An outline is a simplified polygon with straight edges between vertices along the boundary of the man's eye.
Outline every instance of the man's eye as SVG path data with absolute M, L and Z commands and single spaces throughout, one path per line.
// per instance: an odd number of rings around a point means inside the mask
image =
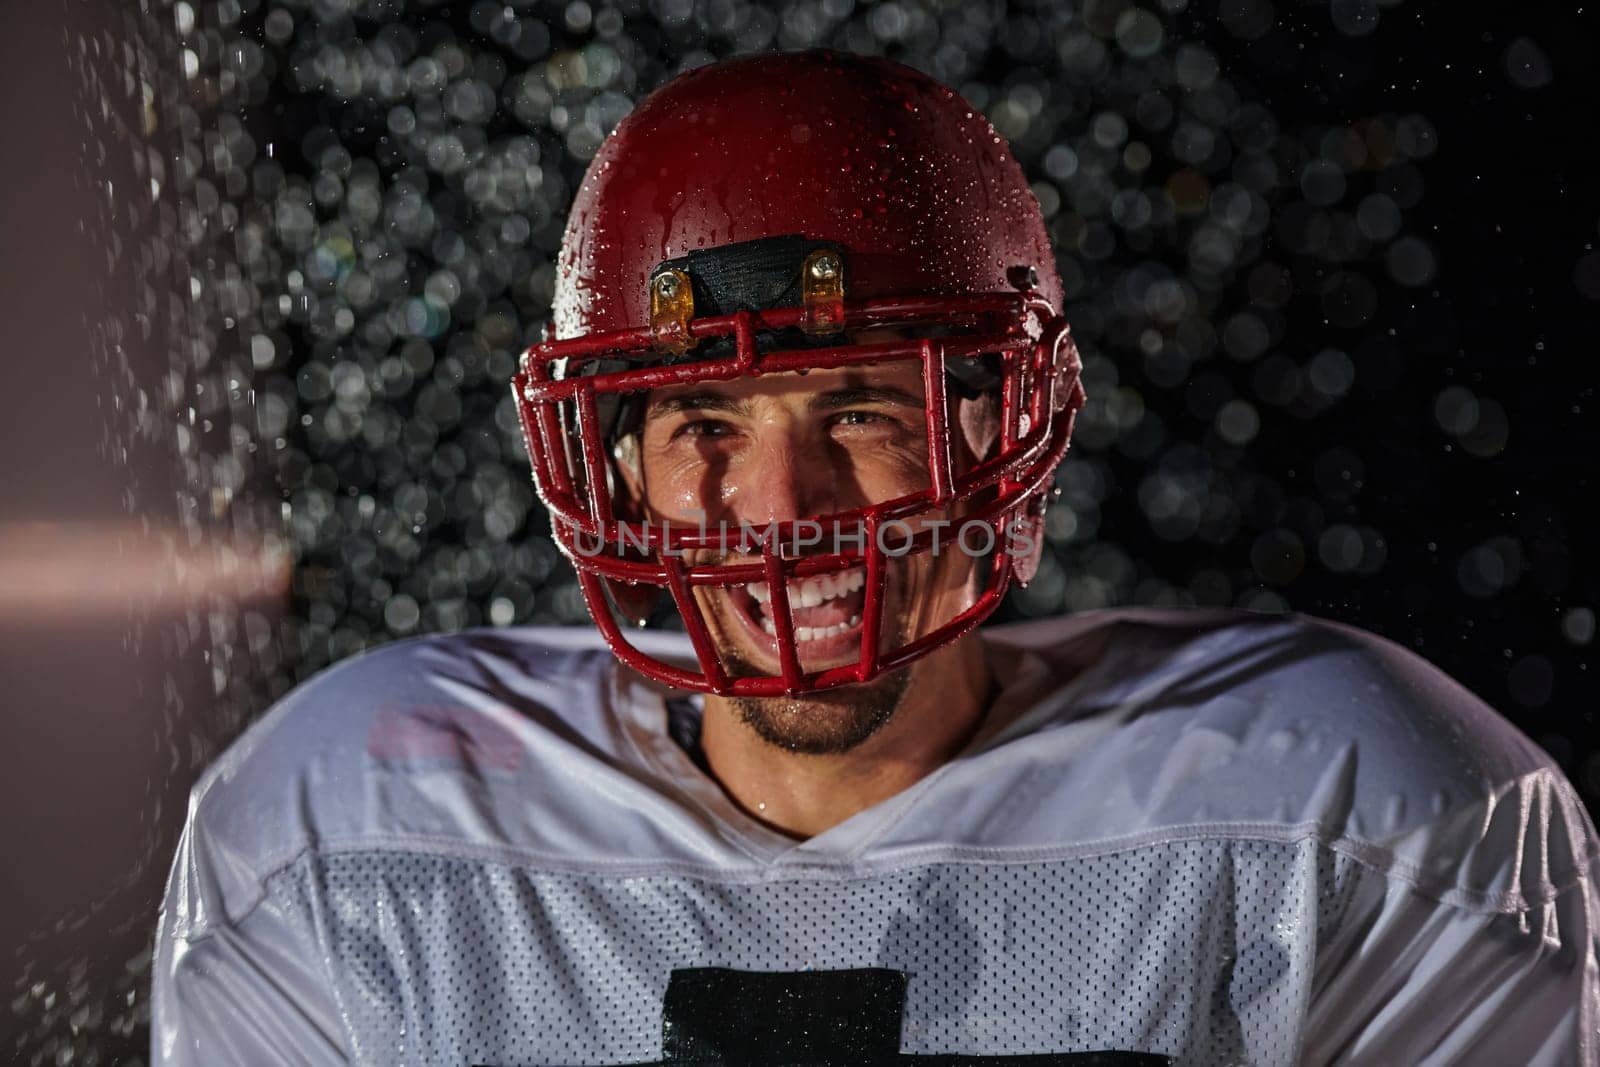
M 851 426 L 880 426 L 892 424 L 894 420 L 888 416 L 876 412 L 855 410 L 843 412 L 834 417 L 834 425 Z
M 717 420 L 704 419 L 685 422 L 672 433 L 673 438 L 686 437 L 709 438 L 726 436 L 734 431 L 727 423 Z

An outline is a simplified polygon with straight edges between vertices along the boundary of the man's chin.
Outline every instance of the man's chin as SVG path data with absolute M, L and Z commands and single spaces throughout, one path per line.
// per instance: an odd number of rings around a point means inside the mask
M 889 722 L 900 706 L 910 681 L 910 666 L 884 675 L 867 683 L 841 686 L 821 692 L 791 696 L 733 698 L 741 720 L 765 741 L 788 751 L 814 755 L 842 754 L 857 748 Z
M 742 720 L 767 742 L 791 752 L 820 755 L 845 753 L 861 745 L 887 724 L 902 704 L 914 665 L 889 672 L 868 682 L 842 685 L 819 692 L 768 697 L 733 697 Z M 712 640 L 730 677 L 776 677 L 782 674 L 776 637 L 764 631 L 751 604 L 722 599 L 707 610 Z M 798 642 L 800 668 L 807 673 L 860 664 L 863 623 L 860 608 L 837 633 L 816 635 Z M 899 611 L 893 583 L 885 602 L 887 618 L 901 620 L 888 630 L 882 652 L 903 647 L 909 641 L 909 624 Z

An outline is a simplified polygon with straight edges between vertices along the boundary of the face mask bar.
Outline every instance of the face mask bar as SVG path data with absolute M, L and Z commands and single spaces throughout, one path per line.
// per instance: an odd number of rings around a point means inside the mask
M 585 361 L 660 358 L 650 327 L 538 344 L 527 351 L 512 384 L 539 495 L 552 514 L 554 539 L 575 565 L 592 616 L 620 660 L 641 673 L 679 688 L 745 696 L 792 694 L 869 681 L 959 637 L 996 610 L 1010 584 L 1012 526 L 1044 492 L 1067 447 L 1076 406 L 1057 396 L 1057 354 L 1066 339 L 1066 326 L 1043 301 L 1027 293 L 950 298 L 869 301 L 845 306 L 843 330 L 961 325 L 978 328 L 950 336 L 759 352 L 756 335 L 799 325 L 802 309 L 785 308 L 695 319 L 687 325 L 694 340 L 732 337 L 732 353 L 720 357 L 585 375 L 575 373 Z M 619 521 L 612 510 L 611 478 L 596 398 L 691 383 L 910 359 L 922 363 L 929 466 L 929 488 L 867 508 L 768 524 L 755 530 L 759 560 L 691 565 L 685 559 L 694 550 L 728 550 L 728 531 Z M 890 558 L 937 550 L 954 536 L 935 529 L 914 530 L 912 520 L 930 510 L 970 503 L 962 524 L 986 523 L 993 529 L 995 546 L 977 599 L 953 619 L 895 649 L 882 650 L 884 589 Z M 858 662 L 806 673 L 801 667 L 788 582 L 838 572 L 866 565 Z M 740 586 L 766 581 L 770 596 L 781 674 L 732 677 L 723 663 L 694 594 L 695 588 Z M 962 475 L 953 470 L 945 371 L 950 361 L 978 359 L 996 355 L 1003 364 L 998 448 Z M 650 587 L 672 596 L 702 669 L 698 673 L 650 656 L 628 641 L 606 583 Z M 829 554 L 784 553 L 824 521 L 854 547 Z

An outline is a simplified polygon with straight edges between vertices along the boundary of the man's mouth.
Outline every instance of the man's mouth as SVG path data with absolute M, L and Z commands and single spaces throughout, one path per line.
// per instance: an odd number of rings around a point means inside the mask
M 787 589 L 795 638 L 799 652 L 814 663 L 844 656 L 853 659 L 859 654 L 860 630 L 865 593 L 865 568 L 855 567 L 844 571 L 788 581 Z M 770 588 L 765 581 L 728 589 L 729 597 L 748 632 L 759 646 L 777 659 L 776 627 Z

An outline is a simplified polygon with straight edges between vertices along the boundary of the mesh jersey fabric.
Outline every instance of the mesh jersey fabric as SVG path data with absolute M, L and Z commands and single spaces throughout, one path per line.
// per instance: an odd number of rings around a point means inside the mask
M 1594 827 L 1559 768 L 1506 721 L 1418 657 L 1372 634 L 1305 617 L 1120 609 L 980 632 L 1002 690 L 980 734 L 953 760 L 900 794 L 807 841 L 793 841 L 744 816 L 668 735 L 666 693 L 617 665 L 598 635 L 584 630 L 495 629 L 397 643 L 336 666 L 290 694 L 231 747 L 197 783 L 160 916 L 153 995 L 152 1056 L 155 1063 L 627 1064 L 663 1056 L 663 998 L 674 973 L 705 966 L 764 973 L 890 968 L 907 975 L 898 1044 L 902 1054 L 996 1056 L 1112 1049 L 1163 1054 L 1179 1064 L 1595 1064 L 1599 1013 Z M 688 654 L 674 635 L 646 635 L 655 652 Z

